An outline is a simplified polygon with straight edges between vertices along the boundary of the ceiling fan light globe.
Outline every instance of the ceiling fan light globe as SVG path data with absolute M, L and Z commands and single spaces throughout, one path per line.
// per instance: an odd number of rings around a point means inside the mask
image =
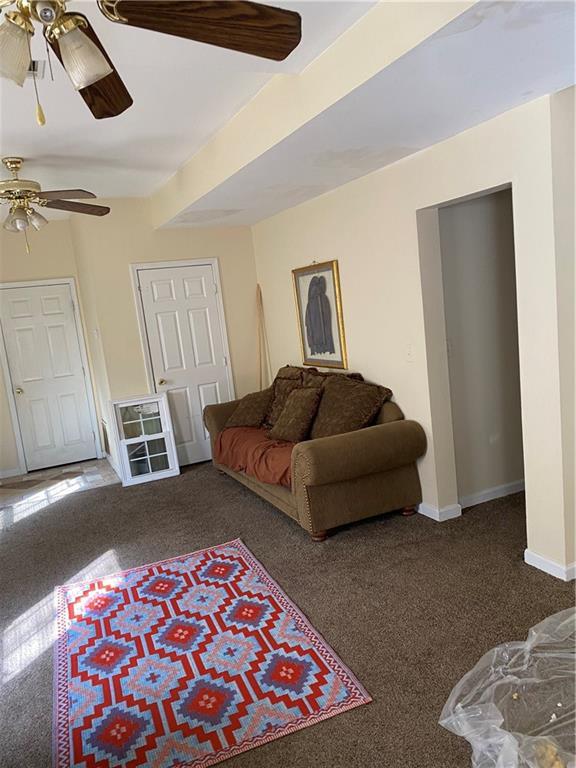
M 7 16 L 0 26 L 0 76 L 11 80 L 22 88 L 31 62 L 29 43 L 29 32 L 22 26 Z M 15 18 L 20 14 L 13 13 Z
M 3 223 L 3 229 L 9 232 L 16 233 L 20 231 L 16 226 L 12 218 L 12 214 L 10 212 Z
M 99 49 L 79 27 L 75 27 L 59 37 L 58 41 L 63 64 L 76 90 L 80 90 L 89 86 L 112 73 L 113 69 Z
M 13 207 L 5 223 L 5 229 L 14 232 L 23 232 L 29 227 L 28 213 L 23 207 Z
M 28 220 L 35 230 L 39 231 L 41 229 L 47 224 L 48 224 L 48 220 L 41 214 L 33 209 L 28 210 Z

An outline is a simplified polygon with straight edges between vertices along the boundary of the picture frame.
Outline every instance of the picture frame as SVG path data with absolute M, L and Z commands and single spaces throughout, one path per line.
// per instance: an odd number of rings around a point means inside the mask
M 337 259 L 294 269 L 292 273 L 303 364 L 311 366 L 346 369 L 348 365 L 338 265 Z

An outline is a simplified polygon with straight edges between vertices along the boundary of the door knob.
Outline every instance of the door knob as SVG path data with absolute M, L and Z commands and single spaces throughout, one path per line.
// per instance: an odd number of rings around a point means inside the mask
M 16 387 L 15 389 L 15 393 L 18 395 L 20 395 L 24 393 L 24 390 L 20 387 Z
M 158 385 L 161 386 L 166 385 L 167 383 L 166 379 L 162 378 L 161 377 L 158 381 Z

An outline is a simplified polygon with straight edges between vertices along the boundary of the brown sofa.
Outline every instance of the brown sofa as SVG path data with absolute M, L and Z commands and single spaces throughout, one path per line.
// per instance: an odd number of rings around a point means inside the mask
M 294 446 L 291 456 L 291 488 L 262 482 L 244 472 L 238 472 L 214 461 L 215 466 L 243 484 L 298 522 L 315 540 L 323 541 L 329 529 L 393 510 L 401 510 L 410 515 L 421 500 L 421 487 L 415 461 L 426 452 L 426 438 L 423 429 L 417 422 L 406 420 L 397 404 L 389 400 L 383 405 L 372 425 L 352 432 L 302 441 Z M 212 442 L 213 454 L 217 438 L 240 401 L 236 400 L 226 403 L 207 406 L 204 411 L 204 421 Z

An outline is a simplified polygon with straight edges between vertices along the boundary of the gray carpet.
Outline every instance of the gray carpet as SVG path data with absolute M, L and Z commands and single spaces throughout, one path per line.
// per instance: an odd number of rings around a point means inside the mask
M 206 463 L 186 470 L 180 477 L 125 489 L 116 485 L 76 494 L 21 521 L 0 535 L 0 623 L 13 628 L 3 635 L 3 651 L 21 671 L 3 686 L 0 719 L 0 765 L 4 768 L 43 768 L 50 765 L 52 719 L 52 651 L 34 657 L 34 617 L 28 616 L 21 648 L 12 648 L 15 621 L 49 595 L 55 585 L 65 582 L 107 551 L 114 550 L 122 569 L 175 556 L 240 537 L 369 690 L 374 702 L 229 760 L 229 768 L 311 767 L 350 768 L 464 768 L 470 764 L 467 744 L 437 726 L 438 715 L 454 683 L 491 647 L 507 640 L 524 638 L 530 626 L 573 603 L 573 588 L 522 563 L 525 540 L 523 498 L 521 494 L 468 510 L 461 519 L 439 524 L 418 515 L 408 518 L 392 514 L 343 529 L 322 544 L 315 544 L 296 524 Z M 38 625 L 46 624 L 45 611 L 38 610 Z

